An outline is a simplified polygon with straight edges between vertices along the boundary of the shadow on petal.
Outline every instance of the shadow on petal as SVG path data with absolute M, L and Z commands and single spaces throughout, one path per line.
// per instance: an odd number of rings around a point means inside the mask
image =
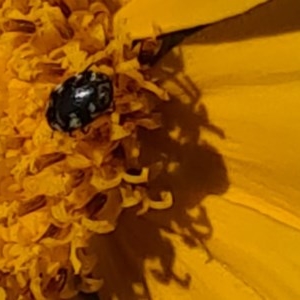
M 197 247 L 201 250 L 205 249 L 205 240 L 210 238 L 213 232 L 208 216 L 201 202 L 207 195 L 224 193 L 228 189 L 229 181 L 223 159 L 216 149 L 201 139 L 201 130 L 209 130 L 220 138 L 225 138 L 224 132 L 209 121 L 208 113 L 200 100 L 202 94 L 193 84 L 190 78 L 183 76 L 183 81 L 175 81 L 188 99 L 184 103 L 173 95 L 171 101 L 160 104 L 157 110 L 162 113 L 162 128 L 151 131 L 141 129 L 139 133 L 141 145 L 141 164 L 148 166 L 157 163 L 162 163 L 164 167 L 162 172 L 151 180 L 148 184 L 150 195 L 153 200 L 159 200 L 160 191 L 172 190 L 174 198 L 174 204 L 170 209 L 162 210 L 151 210 L 143 216 L 136 216 L 137 208 L 126 209 L 121 216 L 116 230 L 110 234 L 96 237 L 93 242 L 92 251 L 97 253 L 99 261 L 95 275 L 104 279 L 104 285 L 100 292 L 101 299 L 114 299 L 113 296 L 123 300 L 146 299 L 151 299 L 151 293 L 148 289 L 145 274 L 145 261 L 149 259 L 156 261 L 158 266 L 148 270 L 153 278 L 163 284 L 169 284 L 172 280 L 182 287 L 188 289 L 193 278 L 188 274 L 177 274 L 173 269 L 176 259 L 176 251 L 168 235 L 179 235 L 184 243 L 191 247 Z M 174 56 L 172 64 L 173 72 L 157 74 L 160 80 L 174 80 L 176 73 L 182 73 L 183 65 L 179 56 Z
M 271 36 L 300 30 L 300 2 L 297 0 L 273 0 L 258 6 L 245 13 L 219 22 L 205 28 L 199 35 L 200 38 L 193 38 L 185 43 L 192 43 L 210 44 L 226 42 L 231 42 L 248 39 L 259 37 Z M 242 26 L 243 30 L 239 30 Z

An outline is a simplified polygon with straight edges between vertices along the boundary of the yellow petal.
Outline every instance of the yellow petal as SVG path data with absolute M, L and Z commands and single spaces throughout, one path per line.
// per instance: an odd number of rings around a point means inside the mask
M 67 156 L 66 160 L 67 166 L 73 169 L 83 169 L 87 168 L 91 166 L 91 161 L 84 156 L 85 155 L 77 154 L 75 154 Z
M 167 191 L 163 191 L 159 194 L 161 195 L 161 201 L 156 201 L 150 200 L 149 202 L 149 206 L 154 209 L 160 210 L 169 208 L 172 206 L 173 202 L 173 198 L 172 193 L 171 193 Z
M 29 273 L 30 279 L 30 289 L 32 293 L 36 299 L 46 300 L 42 292 L 41 285 L 42 278 L 40 277 L 38 273 L 39 269 L 38 264 L 38 259 L 36 259 L 31 263 L 30 268 L 30 275 Z
M 113 141 L 119 140 L 124 138 L 130 135 L 131 133 L 130 127 L 129 129 L 123 127 L 117 124 L 112 124 L 111 133 L 111 137 L 109 138 Z
M 203 95 L 202 101 L 206 106 L 211 123 L 215 124 L 223 130 L 226 136 L 224 140 L 217 138 L 208 130 L 203 130 L 202 137 L 217 147 L 226 160 L 231 182 L 239 187 L 238 193 L 246 191 L 251 194 L 251 205 L 256 205 L 257 209 L 272 210 L 272 215 L 280 215 L 281 221 L 289 223 L 293 227 L 300 228 L 298 223 L 290 216 L 281 213 L 285 210 L 299 217 L 298 211 L 300 191 L 298 187 L 297 172 L 300 168 L 299 160 L 297 158 L 300 145 L 295 138 L 300 132 L 298 119 L 300 115 L 297 109 L 299 92 L 300 62 L 297 54 L 300 50 L 300 33 L 291 33 L 279 36 L 222 44 L 215 47 L 211 45 L 202 45 L 184 46 L 183 55 L 187 62 L 186 67 L 186 72 L 199 87 Z M 261 205 L 256 199 L 261 198 L 267 204 Z M 270 48 L 277 50 L 270 52 Z M 206 31 L 205 36 L 210 37 Z
M 180 49 L 181 58 L 184 62 L 184 74 L 195 85 L 194 97 L 188 97 L 188 93 L 175 85 L 173 79 L 165 83 L 167 87 L 187 105 L 176 104 L 181 113 L 177 116 L 169 111 L 167 116 L 174 122 L 178 122 L 185 134 L 192 136 L 192 141 L 196 143 L 194 156 L 181 160 L 180 172 L 184 173 L 184 165 L 190 164 L 192 174 L 189 178 L 195 197 L 199 197 L 198 204 L 206 195 L 205 205 L 207 217 L 206 225 L 212 225 L 212 236 L 206 243 L 215 261 L 211 264 L 218 264 L 231 274 L 232 278 L 221 279 L 219 288 L 227 292 L 210 297 L 214 299 L 226 299 L 235 281 L 246 284 L 245 295 L 236 296 L 243 290 L 234 289 L 231 299 L 299 299 L 300 289 L 298 284 L 300 259 L 298 254 L 300 249 L 299 178 L 300 166 L 298 156 L 300 145 L 297 138 L 300 132 L 299 120 L 300 68 L 299 52 L 300 48 L 300 33 L 296 32 L 247 39 L 243 34 L 245 28 L 235 25 L 252 22 L 246 14 L 229 23 L 217 24 L 190 38 Z M 207 267 L 198 260 L 199 273 L 206 274 Z M 185 257 L 194 256 L 187 249 L 186 254 L 182 254 L 188 266 L 189 262 Z M 226 32 L 234 30 L 230 40 L 226 40 Z M 173 61 L 174 57 L 170 55 L 163 64 Z M 177 77 L 180 82 L 184 77 L 181 72 Z M 211 285 L 216 284 L 208 279 L 205 284 Z M 194 107 L 198 112 L 198 117 L 192 113 Z M 183 155 L 188 156 L 187 147 Z M 163 288 L 161 292 L 172 292 Z M 200 98 L 201 91 L 201 103 L 195 104 Z M 209 196 L 217 193 L 221 196 Z M 201 131 L 195 130 L 199 126 Z M 207 295 L 211 294 L 209 289 Z
M 103 191 L 114 188 L 120 184 L 122 180 L 122 174 L 119 174 L 113 178 L 109 179 L 106 179 L 102 177 L 99 171 L 95 170 L 91 179 L 90 184 L 95 187 L 98 191 Z
M 91 231 L 96 233 L 101 234 L 108 233 L 114 230 L 115 226 L 111 224 L 107 221 L 94 221 L 84 217 L 82 220 L 82 226 Z
M 172 245 L 175 249 L 176 261 L 173 267 L 173 271 L 176 276 L 183 281 L 187 278 L 187 273 L 191 279 L 189 287 L 184 288 L 174 281 L 170 282 L 169 286 L 157 283 L 157 279 L 153 275 L 153 269 L 162 268 L 152 259 L 147 259 L 145 264 L 146 266 L 147 282 L 152 293 L 153 299 L 160 299 L 161 295 L 168 294 L 170 299 L 182 299 L 187 300 L 191 299 L 224 300 L 236 299 L 251 300 L 257 300 L 261 299 L 257 294 L 240 279 L 235 277 L 222 263 L 216 260 L 207 263 L 207 256 L 204 251 L 198 248 L 192 248 L 185 245 L 179 237 L 166 235 L 172 240 Z
M 41 289 L 41 285 L 42 279 L 38 277 L 34 277 L 36 278 L 32 278 L 30 282 L 30 288 L 32 293 L 36 299 L 46 300 L 46 297 L 44 297 Z
M 258 211 L 247 202 L 247 196 L 241 196 L 244 201 L 243 205 L 234 203 L 237 196 L 234 191 L 230 191 L 225 196 L 220 199 L 213 197 L 209 198 L 205 203 L 214 231 L 214 236 L 208 243 L 209 248 L 216 259 L 225 265 L 236 277 L 246 281 L 249 286 L 256 290 L 257 296 L 261 295 L 267 299 L 272 299 L 276 298 L 285 299 L 296 299 L 300 297 L 300 290 L 297 279 L 300 275 L 299 268 L 300 262 L 298 254 L 300 249 L 300 232 L 272 216 L 265 215 L 263 211 Z
M 135 184 L 144 183 L 148 181 L 149 171 L 149 169 L 147 168 L 143 168 L 140 175 L 132 175 L 125 173 L 123 174 L 123 178 L 125 182 Z
M 29 176 L 24 179 L 23 183 L 23 187 L 25 192 L 29 197 L 33 197 L 39 195 L 47 195 L 52 196 L 50 195 L 65 194 L 66 192 L 66 186 L 68 178 L 62 174 L 58 174 L 54 171 L 49 168 L 45 170 L 34 176 Z M 51 182 L 51 185 L 48 183 Z
M 86 293 L 91 293 L 99 291 L 99 290 L 103 284 L 103 280 L 99 279 L 96 279 L 84 277 L 82 280 L 81 287 L 80 285 L 80 290 Z
M 49 225 L 49 216 L 47 212 L 43 211 L 36 211 L 24 216 L 19 219 L 21 229 L 19 234 L 24 236 L 27 235 L 27 240 L 33 241 L 37 241 L 46 231 Z M 39 226 L 35 226 L 35 224 L 39 224 Z
M 6 300 L 7 298 L 5 290 L 2 288 L 0 288 L 0 300 Z
M 71 219 L 66 209 L 64 201 L 60 201 L 58 204 L 54 205 L 51 207 L 51 211 L 53 218 L 57 220 L 59 222 L 63 223 L 67 223 L 71 221 Z
M 71 243 L 71 245 L 70 260 L 74 269 L 74 273 L 77 274 L 79 274 L 81 267 L 82 264 L 80 260 L 78 259 L 76 251 L 77 249 L 76 244 L 73 240 Z
M 136 205 L 142 201 L 142 197 L 141 193 L 137 190 L 135 190 L 133 191 L 131 186 L 123 186 L 125 187 L 120 187 L 120 192 L 122 196 L 122 207 L 124 208 L 131 207 Z
M 159 0 L 132 0 L 117 13 L 114 20 L 114 27 L 116 35 L 128 34 L 133 39 L 145 38 L 154 36 L 159 33 L 166 33 L 211 23 L 240 14 L 254 7 L 259 4 L 266 2 L 268 0 L 232 0 L 229 2 L 225 0 L 189 0 L 185 1 L 179 0 L 167 0 L 163 2 Z

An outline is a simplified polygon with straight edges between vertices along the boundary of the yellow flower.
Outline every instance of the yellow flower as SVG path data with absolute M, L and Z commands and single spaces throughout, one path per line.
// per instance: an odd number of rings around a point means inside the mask
M 0 174 L 0 232 L 1 300 L 8 294 L 11 299 L 48 299 L 69 298 L 76 295 L 78 291 L 91 292 L 99 290 L 102 299 L 299 299 L 298 281 L 299 219 L 296 211 L 298 198 L 297 171 L 297 101 L 299 36 L 297 32 L 276 32 L 276 21 L 265 30 L 259 21 L 275 18 L 274 11 L 283 12 L 276 0 L 264 4 L 265 0 L 203 1 L 164 1 L 152 0 L 112 1 L 107 6 L 99 1 L 12 1 L 5 0 L 0 11 L 3 34 L 0 38 L 1 73 L 0 138 L 1 167 Z M 104 72 L 114 80 L 116 111 L 93 122 L 87 136 L 77 131 L 73 137 L 50 130 L 44 114 L 50 92 L 56 84 L 91 65 L 94 71 Z M 158 66 L 150 70 L 141 70 L 136 58 L 138 47 L 130 51 L 127 44 L 134 40 L 215 22 L 167 55 Z M 94 269 L 95 258 L 84 251 L 92 233 L 99 233 L 92 243 L 99 265 Z M 168 102 L 161 101 L 155 109 L 149 92 Z M 159 82 L 169 93 L 170 97 L 153 82 Z M 123 6 L 115 15 L 113 27 L 111 13 Z M 137 126 L 155 130 L 137 130 Z M 162 113 L 162 119 L 156 114 L 157 109 Z
M 148 299 L 150 294 L 153 299 L 300 299 L 299 277 L 300 223 L 298 210 L 299 202 L 299 126 L 300 62 L 299 57 L 300 41 L 298 13 L 299 5 L 297 1 L 286 3 L 274 0 L 258 7 L 245 14 L 214 24 L 188 39 L 164 59 L 159 67 L 165 67 L 165 73 L 157 69 L 156 77 L 166 79 L 165 85 L 178 101 L 167 104 L 164 110 L 165 127 L 177 137 L 182 137 L 184 146 L 178 147 L 168 136 L 168 132 L 162 131 L 159 135 L 149 137 L 147 145 L 155 153 L 161 151 L 168 154 L 173 161 L 179 160 L 178 172 L 170 176 L 174 192 L 174 207 L 168 211 L 152 212 L 137 220 L 127 211 L 115 232 L 110 237 L 102 237 L 97 249 L 101 249 L 99 266 L 106 266 L 100 271 L 108 285 L 103 286 L 102 295 L 105 299 L 114 292 L 120 299 Z M 168 11 L 164 5 L 153 5 L 153 14 L 171 16 L 171 7 Z M 150 2 L 147 8 L 140 7 L 137 0 L 135 9 L 152 12 Z M 143 29 L 136 28 L 137 35 L 144 34 Z M 159 19 L 162 28 L 170 26 Z M 166 73 L 176 68 L 177 75 Z M 185 9 L 190 1 L 181 1 Z M 193 108 L 198 112 L 197 118 L 192 112 Z M 191 143 L 184 143 L 184 139 L 190 139 Z M 190 80 L 196 88 L 190 88 Z M 141 289 L 144 283 L 147 289 Z M 138 293 L 147 295 L 138 297 Z M 202 242 L 210 255 L 203 248 Z

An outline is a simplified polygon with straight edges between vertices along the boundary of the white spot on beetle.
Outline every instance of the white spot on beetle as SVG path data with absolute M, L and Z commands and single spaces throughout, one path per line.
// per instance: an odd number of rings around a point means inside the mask
M 74 104 L 78 106 L 79 105 L 83 102 L 85 98 L 87 98 L 92 94 L 93 90 L 90 88 L 78 88 L 75 90 L 74 99 L 75 97 Z
M 96 107 L 94 103 L 91 102 L 90 104 L 89 102 L 88 109 L 90 113 L 94 113 L 96 111 Z
M 94 80 L 95 82 L 97 78 L 97 76 L 95 72 L 92 72 L 90 79 L 93 83 Z
M 69 124 L 69 128 L 73 128 L 74 129 L 79 128 L 83 125 L 82 124 L 81 120 L 77 117 L 72 117 L 70 120 Z
M 76 74 L 75 77 L 75 83 L 77 83 L 81 78 L 82 80 L 83 75 L 80 73 L 78 74 Z
M 59 124 L 54 122 L 52 124 L 51 122 L 51 127 L 54 129 L 62 132 L 63 130 Z
M 106 93 L 105 92 L 101 92 L 99 95 L 99 98 L 102 99 L 106 97 Z

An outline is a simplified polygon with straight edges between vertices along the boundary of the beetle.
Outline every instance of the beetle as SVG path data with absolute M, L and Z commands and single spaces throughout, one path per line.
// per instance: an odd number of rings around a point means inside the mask
M 98 117 L 112 108 L 113 102 L 113 85 L 111 79 L 105 74 L 98 72 L 94 72 L 90 70 L 86 70 L 71 77 L 70 77 L 61 84 L 57 85 L 51 93 L 46 113 L 46 118 L 50 127 L 54 130 L 71 133 L 76 129 L 80 129 L 84 132 L 84 127 L 89 124 Z

